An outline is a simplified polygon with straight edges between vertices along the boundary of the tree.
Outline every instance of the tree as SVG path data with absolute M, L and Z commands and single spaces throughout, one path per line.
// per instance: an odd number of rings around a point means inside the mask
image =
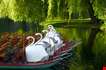
M 42 11 L 43 5 L 43 1 L 39 0 L 1 0 L 0 7 L 0 16 L 2 17 L 3 16 L 7 16 L 12 19 L 16 21 L 25 21 L 30 22 L 35 21 L 39 22 L 42 21 L 43 17 L 44 17 L 43 14 L 43 9 Z

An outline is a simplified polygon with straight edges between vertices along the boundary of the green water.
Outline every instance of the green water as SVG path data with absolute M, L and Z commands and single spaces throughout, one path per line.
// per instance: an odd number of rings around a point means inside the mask
M 65 28 L 59 27 L 55 27 L 58 32 L 61 33 L 62 37 L 67 40 L 86 40 L 88 37 L 89 29 L 85 28 L 83 28 L 79 26 L 78 28 L 73 28 L 69 27 Z M 1 32 L 10 31 L 8 32 L 13 32 L 18 31 L 18 29 L 22 28 L 21 25 L 22 24 L 13 24 L 5 25 L 7 24 L 2 24 L 0 25 L 1 29 L 0 27 Z M 39 70 L 54 70 L 51 68 L 44 68 L 42 69 L 36 69 Z M 78 21 L 78 23 L 79 23 L 79 22 Z M 83 24 L 83 23 L 82 22 L 82 24 Z M 85 24 L 85 23 L 84 22 L 84 24 Z M 71 62 L 71 59 L 70 60 Z M 57 68 L 58 68 L 58 67 L 57 66 Z
M 0 32 L 15 32 L 19 29 L 21 28 L 21 24 L 7 23 L 9 24 L 4 23 L 0 23 Z
M 57 28 L 56 26 L 56 30 L 61 33 L 61 35 L 65 38 L 63 39 L 72 40 L 80 40 L 84 43 L 77 48 L 75 48 L 75 57 L 73 57 L 73 60 L 71 59 L 70 58 L 71 64 L 67 65 L 69 66 L 71 70 L 86 70 L 86 68 L 91 69 L 89 70 L 94 70 L 96 66 L 99 70 L 101 67 L 101 65 L 105 65 L 106 63 L 106 55 L 105 57 L 106 51 L 105 52 L 106 48 L 105 50 L 106 42 L 106 33 L 105 31 L 101 32 L 98 33 L 95 41 L 93 49 L 92 49 L 95 55 L 95 61 L 94 61 L 96 65 L 90 64 L 90 65 L 86 63 L 84 64 L 81 63 L 81 53 L 79 52 L 83 51 L 81 49 L 84 44 L 86 44 L 87 41 L 90 33 L 91 28 L 87 28 L 81 27 L 80 26 L 75 28 L 71 27 L 67 27 L 65 28 L 59 27 Z M 2 32 L 6 31 L 10 31 L 14 32 L 21 28 L 21 25 L 15 24 L 17 25 L 0 25 L 0 33 L 2 30 Z M 51 68 L 44 68 L 42 69 L 34 69 L 37 70 L 54 70 Z M 81 24 L 83 25 L 82 21 Z M 59 68 L 58 66 L 57 68 Z M 84 23 L 85 25 L 85 22 Z M 104 29 L 104 26 L 103 27 Z

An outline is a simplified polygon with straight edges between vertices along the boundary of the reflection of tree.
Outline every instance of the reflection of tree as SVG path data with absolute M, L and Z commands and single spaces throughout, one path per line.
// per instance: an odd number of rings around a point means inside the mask
M 96 16 L 95 16 L 92 4 L 94 3 L 92 2 L 91 4 L 90 0 L 82 0 L 87 3 L 86 4 L 90 18 L 91 18 L 91 23 L 96 26 L 99 26 L 99 28 L 92 28 L 88 38 L 87 44 L 83 47 L 83 56 L 85 56 L 85 58 L 89 60 L 87 60 L 88 62 L 91 61 L 92 63 L 94 55 L 93 54 L 92 49 L 94 42 L 95 39 L 97 34 L 100 30 L 99 29 L 101 25 L 102 21 L 101 23 L 102 20 L 100 19 Z

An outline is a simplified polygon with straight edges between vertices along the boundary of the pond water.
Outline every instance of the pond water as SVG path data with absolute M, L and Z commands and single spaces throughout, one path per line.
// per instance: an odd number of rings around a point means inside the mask
M 67 40 L 82 40 L 80 39 L 86 40 L 88 36 L 88 31 L 90 31 L 85 28 L 81 28 L 80 25 L 78 28 L 74 28 L 68 27 L 64 28 L 60 27 L 57 28 L 56 26 L 56 30 L 60 33 L 61 33 L 62 37 Z M 12 23 L 7 23 L 9 24 L 0 24 L 0 32 L 15 32 L 19 30 L 21 28 L 22 30 L 22 24 L 14 23 L 16 24 Z M 36 69 L 39 70 L 54 70 L 51 68 L 44 68 L 42 69 Z M 57 66 L 57 68 L 58 68 L 58 67 Z
M 66 28 L 59 27 L 58 28 L 56 27 L 56 30 L 61 33 L 62 36 L 64 39 L 67 39 L 67 40 L 82 40 L 85 43 L 87 41 L 90 32 L 90 28 L 84 28 L 79 26 L 77 28 L 73 28 L 73 27 L 66 27 Z M 18 29 L 22 28 L 21 24 L 0 24 L 0 32 L 15 32 L 18 31 Z M 100 45 L 98 46 L 98 44 L 96 44 L 98 47 L 94 47 L 94 50 L 96 48 L 96 51 L 98 49 L 100 51 L 100 49 L 99 46 L 101 46 L 101 43 L 103 43 L 99 40 L 100 38 L 99 36 L 97 36 L 99 39 L 97 40 L 99 44 L 100 43 Z M 43 69 L 37 69 L 37 70 L 54 70 L 52 68 L 43 68 Z M 86 22 L 83 23 L 81 22 L 82 25 L 85 24 Z M 101 47 L 101 52 L 103 48 Z M 105 37 L 106 37 L 106 33 L 105 33 Z M 106 43 L 106 39 L 105 39 L 105 43 Z M 97 52 L 94 52 L 97 53 Z M 103 46 L 103 44 L 102 45 Z M 76 23 L 77 24 L 77 23 Z M 101 37 L 102 38 L 102 37 Z M 99 48 L 99 49 L 98 48 Z
M 7 23 L 0 23 L 0 32 L 16 32 L 20 27 L 21 29 L 21 25 L 19 24 L 9 23 L 5 24 Z

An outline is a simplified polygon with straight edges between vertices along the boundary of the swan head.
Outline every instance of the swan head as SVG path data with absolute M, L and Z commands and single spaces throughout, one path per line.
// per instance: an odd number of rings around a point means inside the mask
M 48 33 L 48 30 L 42 30 L 43 37 L 44 36 Z
M 41 33 L 37 33 L 34 35 L 43 35 Z
M 42 30 L 43 33 L 47 33 L 49 31 L 45 30 Z
M 26 38 L 27 40 L 32 39 L 33 40 L 31 44 L 29 45 L 33 45 L 35 41 L 35 38 L 31 36 L 29 36 Z
M 54 29 L 53 25 L 48 25 L 48 31 L 52 31 L 56 32 L 55 27 Z
M 28 40 L 29 39 L 34 38 L 32 36 L 28 36 L 26 39 Z
M 34 44 L 36 44 L 41 41 L 43 37 L 41 33 L 37 33 L 34 35 L 38 36 L 37 35 L 41 36 L 36 38 L 41 38 Z
M 48 29 L 52 29 L 53 30 L 54 29 L 53 25 L 48 25 Z

